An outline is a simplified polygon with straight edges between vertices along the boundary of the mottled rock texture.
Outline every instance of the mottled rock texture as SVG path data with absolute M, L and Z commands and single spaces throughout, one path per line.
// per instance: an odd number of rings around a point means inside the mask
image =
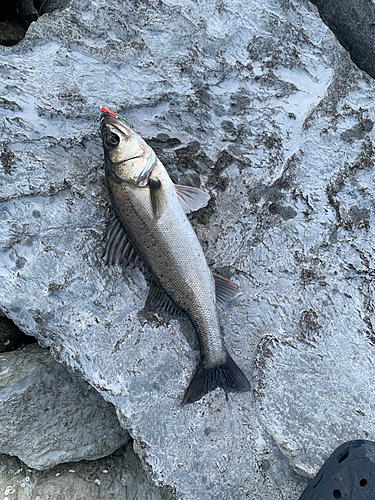
M 4 455 L 0 455 L 0 498 L 11 500 L 141 500 L 168 500 L 172 497 L 168 492 L 151 484 L 148 479 L 132 449 L 132 445 L 130 441 L 127 446 L 119 449 L 110 456 L 95 461 L 84 461 L 59 465 L 48 471 L 38 471 L 34 469 L 30 469 L 17 458 Z
M 375 436 L 374 416 L 367 412 L 373 397 L 364 390 L 373 379 L 374 321 L 373 299 L 374 247 L 374 82 L 356 68 L 308 0 L 222 1 L 75 1 L 66 10 L 41 17 L 18 46 L 0 50 L 1 227 L 0 308 L 25 331 L 35 335 L 59 361 L 81 374 L 117 407 L 119 419 L 133 436 L 135 449 L 150 477 L 184 499 L 297 499 L 308 481 L 299 474 L 313 475 L 341 440 Z M 255 393 L 224 395 L 220 389 L 184 409 L 179 405 L 197 363 L 198 353 L 193 330 L 187 321 L 146 320 L 138 315 L 147 297 L 147 283 L 140 272 L 102 266 L 103 234 L 109 217 L 97 120 L 101 103 L 127 117 L 150 142 L 176 182 L 201 187 L 212 194 L 209 205 L 191 218 L 212 269 L 239 283 L 246 299 L 222 316 L 226 346 L 250 380 Z M 267 338 L 277 338 L 274 359 L 260 354 Z M 352 428 L 340 423 L 358 424 L 357 407 L 366 414 L 363 426 Z M 323 356 L 323 372 L 314 363 Z
M 0 453 L 6 453 L 17 456 L 30 467 L 41 470 L 50 468 L 57 464 L 85 459 L 95 459 L 108 455 L 129 441 L 129 434 L 120 427 L 113 406 L 103 400 L 97 392 L 77 375 L 71 373 L 63 366 L 51 357 L 48 349 L 43 349 L 35 343 L 15 351 L 0 354 Z

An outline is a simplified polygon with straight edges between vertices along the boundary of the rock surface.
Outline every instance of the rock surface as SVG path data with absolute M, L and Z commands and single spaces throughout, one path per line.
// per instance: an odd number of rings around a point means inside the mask
M 17 458 L 4 455 L 0 455 L 0 497 L 5 500 L 88 500 L 167 500 L 171 498 L 168 492 L 151 484 L 148 479 L 132 449 L 132 445 L 130 441 L 127 446 L 118 450 L 110 456 L 94 461 L 84 461 L 59 465 L 48 471 L 31 470 Z
M 296 471 L 313 475 L 341 440 L 359 437 L 375 438 L 375 418 L 368 414 L 364 425 L 356 430 L 335 426 L 346 419 L 356 425 L 353 407 L 366 412 L 372 398 L 362 390 L 360 402 L 349 386 L 354 367 L 354 385 L 366 388 L 374 376 L 368 364 L 352 364 L 355 349 L 372 359 L 373 339 L 374 172 L 374 82 L 355 67 L 307 0 L 223 1 L 143 1 L 136 2 L 75 0 L 66 10 L 44 16 L 32 24 L 24 40 L 17 47 L 1 49 L 1 207 L 0 308 L 26 332 L 35 335 L 60 361 L 81 374 L 116 406 L 120 420 L 133 436 L 135 449 L 154 483 L 168 486 L 179 499 L 297 499 L 307 483 Z M 177 183 L 204 187 L 212 196 L 209 206 L 191 218 L 212 269 L 238 282 L 247 298 L 223 317 L 226 345 L 253 385 L 256 393 L 224 395 L 219 389 L 193 405 L 182 408 L 179 404 L 199 358 L 188 321 L 143 321 L 138 315 L 147 295 L 147 283 L 140 272 L 104 268 L 100 258 L 108 212 L 97 117 L 101 103 L 127 117 L 149 140 Z M 326 382 L 317 370 L 308 372 L 308 394 L 312 396 L 312 381 L 340 407 L 339 416 L 322 396 L 311 420 L 311 400 L 298 394 L 306 390 L 298 376 L 308 365 L 308 356 L 280 347 L 275 351 L 280 363 L 259 356 L 266 336 L 276 337 L 280 342 L 316 342 L 316 355 L 327 356 L 323 372 L 331 375 Z M 298 406 L 282 404 L 284 391 L 288 402 L 297 393 Z M 340 375 L 331 369 L 334 358 L 342 360 Z M 279 407 L 285 414 L 272 415 Z
M 108 455 L 129 441 L 129 434 L 120 427 L 113 406 L 103 400 L 97 392 L 77 375 L 69 373 L 67 369 L 52 358 L 49 351 L 35 344 L 14 351 L 0 354 L 0 453 L 6 453 L 17 456 L 30 467 L 41 470 L 47 469 L 61 463 L 86 459 L 95 459 Z
M 325 337 L 293 342 L 275 338 L 267 338 L 262 341 L 258 354 L 258 400 L 263 419 L 278 445 L 294 467 L 304 474 L 312 475 L 316 473 L 316 462 L 324 463 L 327 458 L 327 442 L 334 449 L 347 440 L 356 439 L 374 439 L 373 420 L 373 410 L 375 399 L 372 376 L 364 377 L 363 372 L 372 374 L 374 369 L 373 345 L 366 343 L 358 336 L 350 335 L 345 325 L 334 325 L 320 317 L 320 326 Z M 289 384 L 292 377 L 296 381 L 293 385 Z M 337 350 L 337 344 L 346 346 Z

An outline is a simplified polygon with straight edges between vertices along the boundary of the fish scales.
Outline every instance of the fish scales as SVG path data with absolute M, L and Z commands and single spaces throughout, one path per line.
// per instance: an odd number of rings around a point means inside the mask
M 113 208 L 125 230 L 130 236 L 134 245 L 155 279 L 180 307 L 186 311 L 200 334 L 205 354 L 204 363 L 207 368 L 226 361 L 226 352 L 221 335 L 216 306 L 214 281 L 199 242 L 191 225 L 184 212 L 180 209 L 177 197 L 173 184 L 159 161 L 153 172 L 162 180 L 164 189 L 168 191 L 168 205 L 156 225 L 151 208 L 150 196 L 147 189 L 124 184 L 120 185 L 112 180 L 108 180 L 108 187 Z
M 112 207 L 123 229 L 142 260 L 149 270 L 155 282 L 174 303 L 187 313 L 198 334 L 201 347 L 201 361 L 185 395 L 183 403 L 189 403 L 198 400 L 206 393 L 218 387 L 231 391 L 246 391 L 251 388 L 245 376 L 229 355 L 223 341 L 218 315 L 215 291 L 215 282 L 197 237 L 185 213 L 207 203 L 207 196 L 195 188 L 174 185 L 164 167 L 153 151 L 135 131 L 116 118 L 105 114 L 102 123 L 102 134 L 106 165 L 106 179 Z M 221 277 L 221 284 L 229 295 L 238 291 L 234 284 Z M 183 209 L 184 203 L 190 207 Z

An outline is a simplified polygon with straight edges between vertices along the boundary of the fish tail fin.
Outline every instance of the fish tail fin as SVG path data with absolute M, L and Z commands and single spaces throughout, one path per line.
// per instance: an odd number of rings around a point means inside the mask
M 228 353 L 227 354 L 227 358 L 225 363 L 208 369 L 204 368 L 202 358 L 183 398 L 182 405 L 192 403 L 200 399 L 209 392 L 219 387 L 223 389 L 226 392 L 246 392 L 250 390 L 250 385 L 245 375 Z

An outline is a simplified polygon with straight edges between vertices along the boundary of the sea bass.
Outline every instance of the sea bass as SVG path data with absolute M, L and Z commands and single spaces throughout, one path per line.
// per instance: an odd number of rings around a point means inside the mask
M 108 240 L 104 254 L 107 264 L 135 265 L 139 261 L 150 273 L 151 285 L 145 308 L 159 313 L 185 311 L 199 336 L 201 355 L 200 362 L 183 398 L 183 404 L 195 402 L 207 393 L 219 387 L 227 391 L 250 391 L 250 385 L 246 377 L 228 353 L 223 341 L 219 322 L 217 305 L 224 306 L 239 296 L 238 286 L 226 279 L 212 273 L 207 264 L 202 248 L 186 214 L 207 205 L 210 196 L 197 188 L 175 185 L 152 149 L 142 138 L 140 134 L 133 130 L 128 122 L 103 107 L 101 132 L 105 159 L 106 181 L 114 216 L 107 235 Z

